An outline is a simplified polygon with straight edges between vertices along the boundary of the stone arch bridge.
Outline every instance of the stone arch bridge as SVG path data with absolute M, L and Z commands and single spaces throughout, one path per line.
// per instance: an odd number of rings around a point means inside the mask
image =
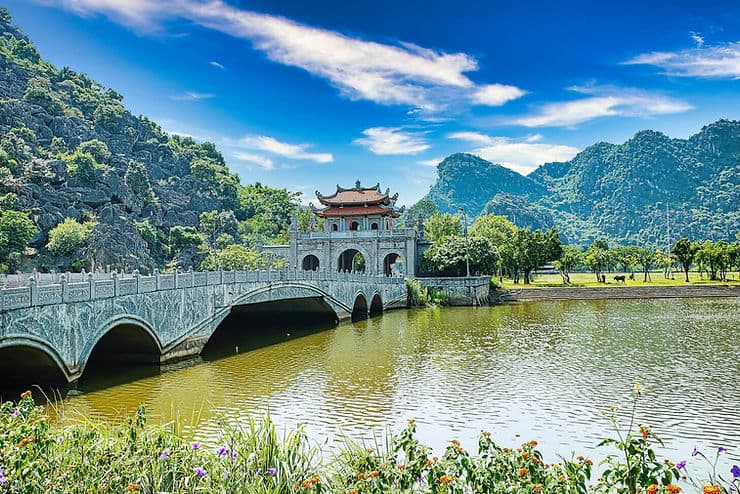
M 290 269 L 279 271 L 223 271 L 141 275 L 88 275 L 81 281 L 71 281 L 59 274 L 47 282 L 32 276 L 26 286 L 0 289 L 0 373 L 10 377 L 14 370 L 25 373 L 31 363 L 35 371 L 61 375 L 69 383 L 80 378 L 94 349 L 103 345 L 110 346 L 110 355 L 135 360 L 143 350 L 157 361 L 163 363 L 198 355 L 213 334 L 230 314 L 246 307 L 261 307 L 282 312 L 295 310 L 326 315 L 336 324 L 341 319 L 362 317 L 388 309 L 407 306 L 405 279 L 398 277 L 371 276 L 327 270 L 309 271 Z

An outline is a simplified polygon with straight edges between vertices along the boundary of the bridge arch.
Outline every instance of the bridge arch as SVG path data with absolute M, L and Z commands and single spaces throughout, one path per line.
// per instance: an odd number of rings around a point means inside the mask
M 367 318 L 369 313 L 368 306 L 367 298 L 364 293 L 360 291 L 356 294 L 352 309 L 351 315 L 351 320 L 354 321 Z
M 371 302 L 369 310 L 369 316 L 373 316 L 382 314 L 383 310 L 383 304 L 381 294 L 377 292 L 373 296 Z
M 4 385 L 13 386 L 17 385 L 27 388 L 34 384 L 67 384 L 71 379 L 67 366 L 57 351 L 45 341 L 33 338 L 26 337 L 22 339 L 10 338 L 0 342 L 0 373 L 3 377 Z
M 162 345 L 156 333 L 149 323 L 140 317 L 129 315 L 114 317 L 107 321 L 91 340 L 86 344 L 81 353 L 78 362 L 80 368 L 79 375 L 84 374 L 85 370 L 91 363 L 118 364 L 159 364 L 162 353 Z
M 373 260 L 364 249 L 356 246 L 349 246 L 340 253 L 337 259 L 337 271 L 342 272 L 346 271 L 356 273 L 373 273 L 372 267 L 374 266 Z M 359 253 L 363 262 L 355 264 L 359 259 L 357 257 Z
M 403 263 L 403 256 L 396 252 L 392 252 L 387 254 L 384 258 L 383 263 L 383 272 L 385 276 L 390 276 L 394 274 L 393 265 L 399 262 Z
M 313 254 L 308 254 L 303 258 L 302 263 L 302 269 L 305 271 L 313 271 L 318 270 L 320 266 L 320 262 L 318 257 Z

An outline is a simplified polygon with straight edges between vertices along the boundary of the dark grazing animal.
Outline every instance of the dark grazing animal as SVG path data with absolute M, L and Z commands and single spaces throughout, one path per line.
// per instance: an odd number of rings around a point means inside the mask
M 615 281 L 625 283 L 626 279 L 626 276 L 622 274 L 623 275 L 615 275 L 614 278 Z

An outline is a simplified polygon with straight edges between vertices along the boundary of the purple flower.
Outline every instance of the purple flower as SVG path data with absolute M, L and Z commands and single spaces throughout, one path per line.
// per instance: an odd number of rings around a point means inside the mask
M 723 453 L 727 451 L 727 448 L 725 448 L 720 446 L 720 447 L 717 448 L 717 454 L 719 454 Z
M 257 476 L 261 476 L 263 475 L 262 472 L 261 468 L 257 470 L 256 475 Z
M 191 445 L 192 449 L 195 451 L 199 450 L 201 448 L 201 444 L 197 442 L 192 442 Z
M 676 469 L 680 470 L 684 469 L 686 465 L 686 461 L 684 459 L 676 464 Z
M 275 476 L 276 472 L 276 469 L 274 468 L 268 468 L 266 471 L 266 473 L 270 476 Z
M 730 470 L 733 476 L 733 478 L 740 478 L 740 466 L 736 465 L 732 465 L 734 466 Z
M 238 456 L 238 452 L 235 450 L 234 449 L 231 453 L 231 458 L 234 460 L 236 460 Z
M 21 414 L 20 410 L 18 409 L 15 410 L 15 411 L 11 413 L 11 417 L 16 418 L 18 418 Z
M 699 451 L 697 447 L 695 446 L 691 454 L 693 456 L 697 456 L 699 453 Z
M 6 484 L 8 483 L 8 479 L 5 477 L 4 472 L 4 468 L 0 468 L 0 484 Z
M 217 454 L 220 456 L 224 456 L 230 453 L 228 452 L 230 451 L 228 447 L 222 446 L 217 450 Z
M 199 477 L 203 477 L 208 474 L 207 473 L 203 468 L 199 467 L 195 467 L 194 470 L 195 474 Z
M 164 461 L 165 460 L 170 457 L 171 453 L 169 449 L 165 449 L 161 452 L 160 456 L 160 460 Z

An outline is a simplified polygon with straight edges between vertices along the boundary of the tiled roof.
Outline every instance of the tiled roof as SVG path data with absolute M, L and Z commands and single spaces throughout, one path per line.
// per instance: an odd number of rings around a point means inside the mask
M 336 217 L 345 216 L 343 217 L 358 216 L 375 215 L 379 214 L 385 216 L 397 217 L 401 214 L 391 207 L 385 207 L 378 205 L 366 207 L 362 206 L 338 207 L 332 206 L 319 210 L 314 210 L 315 214 L 320 217 Z

